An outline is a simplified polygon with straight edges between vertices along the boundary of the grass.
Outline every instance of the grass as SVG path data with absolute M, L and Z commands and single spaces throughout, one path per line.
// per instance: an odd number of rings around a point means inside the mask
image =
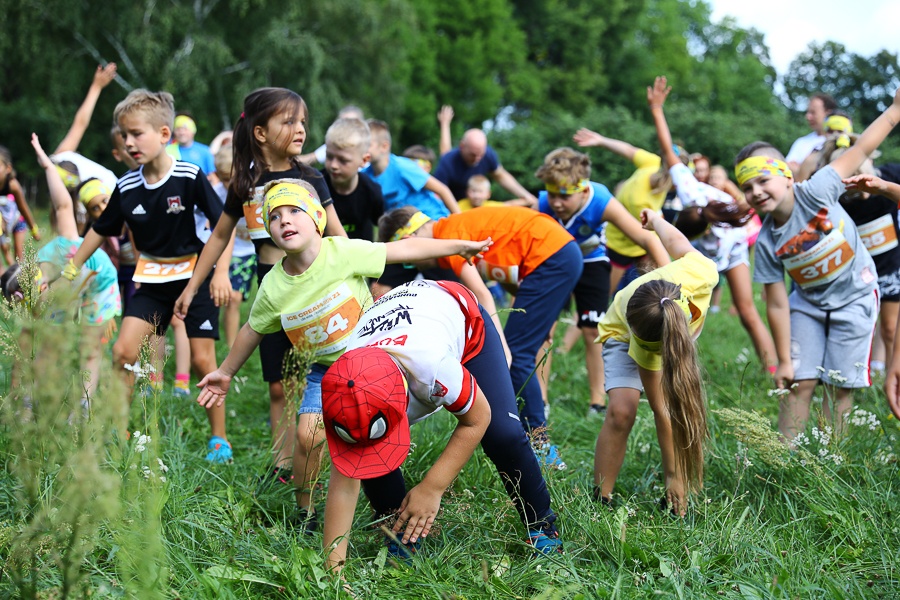
M 757 598 L 817 598 L 900 597 L 900 524 L 899 429 L 878 387 L 859 393 L 858 406 L 865 411 L 843 439 L 824 440 L 810 425 L 807 443 L 792 454 L 771 443 L 778 399 L 768 396 L 769 382 L 754 359 L 745 360 L 750 342 L 737 320 L 725 312 L 710 316 L 699 342 L 711 410 L 705 486 L 684 519 L 671 518 L 656 509 L 662 490 L 659 453 L 650 408 L 642 402 L 616 492 L 617 508 L 604 509 L 590 499 L 594 443 L 603 419 L 585 418 L 589 398 L 581 349 L 556 357 L 551 385 L 551 434 L 570 468 L 546 474 L 567 552 L 562 556 L 533 560 L 524 533 L 491 464 L 479 449 L 444 497 L 438 532 L 430 537 L 411 566 L 390 563 L 364 500 L 357 511 L 346 577 L 358 598 Z M 294 495 L 284 486 L 262 486 L 257 478 L 270 467 L 267 393 L 255 354 L 240 374 L 248 378 L 228 400 L 228 433 L 236 454 L 234 465 L 209 465 L 203 459 L 208 430 L 204 412 L 194 403 L 164 394 L 133 404 L 128 429 L 153 432 L 152 447 L 138 453 L 135 439 L 102 438 L 99 474 L 119 477 L 114 503 L 106 495 L 100 516 L 85 508 L 100 523 L 85 533 L 77 587 L 67 588 L 60 562 L 62 544 L 37 517 L 65 513 L 65 455 L 36 465 L 26 481 L 21 466 L 24 455 L 58 440 L 22 438 L 20 421 L 10 417 L 15 390 L 9 390 L 8 377 L 0 377 L 5 417 L 0 432 L 0 597 L 60 598 L 69 596 L 201 598 L 338 598 L 347 596 L 324 571 L 320 535 L 307 537 L 289 527 Z M 453 427 L 452 416 L 441 414 L 413 427 L 414 450 L 404 467 L 408 482 L 418 482 L 440 452 Z M 13 579 L 22 549 L 32 552 L 32 590 L 17 588 Z M 85 442 L 64 427 L 53 434 L 74 449 Z M 146 479 L 129 474 L 131 464 L 153 467 L 155 475 Z M 24 534 L 46 527 L 33 546 L 23 545 Z M 155 466 L 157 455 L 168 468 L 163 483 Z M 324 509 L 324 493 L 318 493 L 317 507 Z M 320 483 L 327 487 L 327 464 Z

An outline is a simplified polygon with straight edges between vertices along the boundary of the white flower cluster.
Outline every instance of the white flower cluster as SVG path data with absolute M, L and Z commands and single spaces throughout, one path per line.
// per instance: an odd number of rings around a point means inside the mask
M 135 431 L 132 436 L 135 440 L 135 451 L 139 453 L 146 451 L 146 447 L 152 440 L 149 435 L 144 435 L 139 431 Z
M 811 432 L 814 439 L 822 446 L 826 446 L 830 443 L 833 430 L 831 426 L 826 425 L 822 431 L 817 427 L 813 427 Z
M 879 452 L 875 455 L 875 459 L 882 464 L 888 464 L 897 461 L 897 456 L 892 452 L 887 452 L 883 450 L 879 450 Z
M 744 364 L 748 363 L 751 357 L 751 353 L 749 348 L 743 348 L 735 359 L 735 364 Z
M 786 395 L 790 393 L 790 389 L 785 388 L 781 389 L 776 388 L 768 390 L 767 394 L 769 397 L 778 396 L 778 397 Z
M 844 457 L 838 453 L 830 452 L 828 448 L 832 438 L 833 430 L 831 426 L 825 426 L 823 430 L 813 426 L 811 431 L 812 441 L 804 432 L 799 432 L 796 437 L 792 440 L 792 444 L 798 447 L 810 446 L 813 439 L 819 447 L 815 454 L 823 461 L 830 461 L 837 465 L 841 465 L 844 461 Z M 806 466 L 806 459 L 800 461 L 801 466 Z
M 748 456 L 748 450 L 742 442 L 738 442 L 738 451 L 735 455 L 735 459 L 737 463 L 745 468 L 748 468 L 754 465 Z
M 639 446 L 639 450 L 641 454 L 645 454 L 649 452 L 650 448 L 650 443 L 648 442 L 644 442 Z
M 138 360 L 133 364 L 124 363 L 124 368 L 132 372 L 137 380 L 147 377 L 151 374 L 156 372 L 156 369 L 151 365 L 142 365 Z
M 849 378 L 841 376 L 841 371 L 832 369 L 828 371 L 828 376 L 830 380 L 834 383 L 839 384 L 847 382 Z
M 876 415 L 862 409 L 856 408 L 849 416 L 848 422 L 853 426 L 867 427 L 871 431 L 875 431 L 880 426 L 880 422 Z

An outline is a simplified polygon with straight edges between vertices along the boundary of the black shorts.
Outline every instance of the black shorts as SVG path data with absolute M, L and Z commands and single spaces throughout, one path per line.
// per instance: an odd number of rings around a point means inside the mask
M 387 264 L 382 275 L 377 280 L 379 284 L 393 288 L 414 280 L 421 271 L 413 267 L 402 264 Z M 459 279 L 451 269 L 438 268 L 430 269 L 421 272 L 424 278 L 432 280 L 443 280 L 459 282 Z
M 263 378 L 264 382 L 271 383 L 280 382 L 283 378 L 283 368 L 285 357 L 293 346 L 285 331 L 281 330 L 277 332 L 264 335 L 259 346 L 260 360 Z M 257 281 L 260 285 L 263 278 L 275 266 L 259 263 L 256 270 Z
M 575 300 L 577 316 L 577 324 L 579 328 L 596 328 L 608 306 L 609 300 L 611 264 L 607 261 L 585 262 L 582 274 L 574 289 L 573 293 Z
M 606 250 L 606 254 L 613 266 L 618 267 L 625 270 L 645 255 L 635 256 L 626 256 L 618 253 L 608 248 Z
M 175 303 L 187 285 L 188 280 L 161 283 L 142 283 L 130 300 L 124 313 L 124 317 L 136 317 L 154 325 L 158 336 L 164 335 L 173 316 Z M 219 339 L 219 311 L 210 296 L 209 286 L 212 274 L 201 284 L 184 320 L 188 338 Z

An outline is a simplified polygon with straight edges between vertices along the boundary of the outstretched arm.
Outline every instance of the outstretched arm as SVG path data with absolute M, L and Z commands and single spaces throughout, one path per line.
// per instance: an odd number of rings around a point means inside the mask
M 883 141 L 891 131 L 900 121 L 900 88 L 895 93 L 892 104 L 872 123 L 865 130 L 849 150 L 829 164 L 843 178 L 849 177 L 862 165 L 864 161 Z
M 41 146 L 37 135 L 33 132 L 31 143 L 36 153 L 38 164 L 45 170 L 51 201 L 56 217 L 57 229 L 60 237 L 69 240 L 74 240 L 78 238 L 78 231 L 71 197 L 54 165 Z
M 603 214 L 603 219 L 619 228 L 624 234 L 646 251 L 658 266 L 662 266 L 670 262 L 669 256 L 658 236 L 649 231 L 642 229 L 641 225 L 617 199 L 611 198 Z
M 99 65 L 94 74 L 93 79 L 83 103 L 76 112 L 73 122 L 69 130 L 54 152 L 54 154 L 66 151 L 76 151 L 87 128 L 101 91 L 115 79 L 117 70 L 116 63 L 109 63 L 105 66 Z
M 207 374 L 196 386 L 203 389 L 198 396 L 197 402 L 207 408 L 222 405 L 229 389 L 232 378 L 258 346 L 264 336 L 253 330 L 248 323 L 245 323 L 239 332 L 231 349 L 219 368 L 211 373 Z
M 386 263 L 410 263 L 456 255 L 460 255 L 470 261 L 476 256 L 488 250 L 493 243 L 491 238 L 480 241 L 449 239 L 440 239 L 409 237 L 398 241 L 386 243 Z
M 674 150 L 668 125 L 664 115 L 663 108 L 666 99 L 671 90 L 671 86 L 667 86 L 667 81 L 665 76 L 656 77 L 653 87 L 647 87 L 647 100 L 657 133 L 658 140 L 661 148 L 664 160 L 669 168 L 681 163 Z
M 900 205 L 900 185 L 895 183 L 886 181 L 876 176 L 869 174 L 862 174 L 843 179 L 843 181 L 848 191 L 857 191 L 866 192 L 875 195 L 881 195 L 887 197 Z
M 580 147 L 600 147 L 618 154 L 631 161 L 638 149 L 629 143 L 611 138 L 605 137 L 600 134 L 585 128 L 580 128 L 572 138 Z
M 448 105 L 444 105 L 439 111 L 437 117 L 440 127 L 439 156 L 443 156 L 452 149 L 452 142 L 450 126 L 454 117 L 454 112 L 452 106 Z
M 644 208 L 641 212 L 641 222 L 644 228 L 651 231 L 655 231 L 666 251 L 673 260 L 677 260 L 689 252 L 696 252 L 697 250 L 692 246 L 687 237 L 671 224 L 666 221 L 661 215 L 649 209 Z
M 458 204 L 449 187 L 433 176 L 429 176 L 424 188 L 432 192 L 438 196 L 451 214 L 457 214 L 461 212 Z
M 536 209 L 538 205 L 538 201 L 536 197 L 527 190 L 504 168 L 501 166 L 491 173 L 491 177 L 503 188 L 510 193 L 518 198 L 528 201 L 528 206 Z

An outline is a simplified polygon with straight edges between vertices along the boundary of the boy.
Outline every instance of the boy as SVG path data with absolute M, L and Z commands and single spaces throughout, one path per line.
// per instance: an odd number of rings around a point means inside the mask
M 371 138 L 368 126 L 361 119 L 351 118 L 341 118 L 334 122 L 325 133 L 326 149 L 325 168 L 321 171 L 331 194 L 336 212 L 349 238 L 374 241 L 374 226 L 384 211 L 384 200 L 380 186 L 373 181 L 371 177 L 359 171 L 369 160 L 369 150 Z
M 459 201 L 460 210 L 463 212 L 483 206 L 504 206 L 504 202 L 490 200 L 491 196 L 491 184 L 489 179 L 483 175 L 475 175 L 470 177 L 467 183 L 466 198 Z
M 319 425 L 321 418 L 321 382 L 323 373 L 345 350 L 350 336 L 363 311 L 372 301 L 365 278 L 380 275 L 386 263 L 407 262 L 457 254 L 468 259 L 489 246 L 490 242 L 408 240 L 403 243 L 379 244 L 336 236 L 323 238 L 326 221 L 325 212 L 314 189 L 303 180 L 275 180 L 266 185 L 262 216 L 266 232 L 285 255 L 263 279 L 251 310 L 248 322 L 241 329 L 231 350 L 219 369 L 210 371 L 197 386 L 203 388 L 197 401 L 206 407 L 221 406 L 234 375 L 256 348 L 265 334 L 283 331 L 295 346 L 311 352 L 313 359 L 299 411 L 293 466 L 299 512 L 297 522 L 309 532 L 317 527 L 309 487 L 318 474 L 324 434 Z
M 825 405 L 825 416 L 832 418 L 838 431 L 842 428 L 844 415 L 852 408 L 852 389 L 870 386 L 867 364 L 878 309 L 877 274 L 873 261 L 861 241 L 855 225 L 838 201 L 845 189 L 841 179 L 851 176 L 900 120 L 900 93 L 898 89 L 891 106 L 869 126 L 852 147 L 806 182 L 795 184 L 791 172 L 780 153 L 765 142 L 752 143 L 740 151 L 735 162 L 736 178 L 751 207 L 766 217 L 757 241 L 755 281 L 765 284 L 768 314 L 779 363 L 775 373 L 775 383 L 779 388 L 791 390 L 782 404 L 779 416 L 779 430 L 789 444 L 805 428 L 813 392 L 819 380 L 826 384 L 833 406 Z M 797 284 L 789 299 L 784 282 L 784 269 Z
M 82 266 L 107 237 L 118 236 L 127 223 L 141 254 L 135 269 L 134 281 L 141 284 L 125 311 L 119 336 L 113 348 L 113 359 L 125 375 L 129 399 L 134 377 L 124 369 L 136 363 L 141 343 L 145 337 L 163 336 L 172 317 L 175 302 L 187 283 L 203 244 L 197 237 L 194 218 L 194 207 L 198 206 L 214 225 L 222 211 L 221 204 L 198 166 L 172 159 L 165 150 L 171 135 L 174 118 L 174 102 L 171 94 L 140 89 L 131 92 L 114 110 L 114 119 L 122 132 L 126 151 L 140 166 L 119 179 L 105 210 L 87 233 L 84 241 L 63 272 L 67 279 L 74 280 Z M 216 368 L 215 341 L 218 337 L 218 309 L 210 297 L 209 289 L 223 302 L 230 289 L 226 269 L 221 269 L 203 283 L 206 292 L 198 294 L 199 308 L 185 319 L 191 350 L 191 365 L 195 372 L 206 373 Z M 212 462 L 226 462 L 232 459 L 231 447 L 226 438 L 224 406 L 207 409 L 212 435 L 209 441 L 207 459 Z M 231 259 L 229 252 L 222 264 Z

